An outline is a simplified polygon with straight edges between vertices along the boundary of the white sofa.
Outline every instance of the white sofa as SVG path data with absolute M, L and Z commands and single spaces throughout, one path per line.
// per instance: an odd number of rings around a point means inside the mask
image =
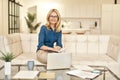
M 80 64 L 95 65 L 99 65 L 106 66 L 110 69 L 117 75 L 120 77 L 120 43 L 120 37 L 113 36 L 107 35 L 79 35 L 65 34 L 62 36 L 63 46 L 65 47 L 65 51 L 69 53 L 72 53 L 72 64 Z M 9 34 L 11 35 L 1 36 L 0 35 L 0 39 L 3 41 L 0 40 L 0 45 L 2 45 L 2 47 L 0 47 L 1 50 L 9 52 L 13 52 L 16 57 L 13 61 L 12 65 L 13 64 L 21 64 L 31 59 L 36 59 L 36 52 L 38 40 L 38 35 L 36 34 Z M 36 63 L 39 64 L 44 65 L 38 62 Z
M 36 56 L 36 51 L 37 39 L 37 35 L 35 34 L 10 34 L 8 35 L 0 36 L 0 50 L 4 52 L 11 52 L 15 55 L 15 59 L 12 60 L 12 64 L 13 66 L 18 65 L 20 65 L 17 67 L 21 66 L 25 66 L 23 65 L 27 64 L 27 61 L 32 60 L 36 61 L 35 62 L 35 65 L 39 65 L 43 66 L 46 64 L 43 64 L 37 61 Z M 3 68 L 4 64 L 4 62 L 0 60 L 0 68 Z
M 0 36 L 0 50 L 4 52 L 5 51 L 4 44 L 4 37 L 2 36 Z M 4 62 L 0 60 L 0 70 L 3 68 L 4 64 Z M 1 57 L 1 53 L 0 55 Z
M 73 61 L 72 64 L 79 64 L 92 65 L 101 66 L 105 66 L 112 70 L 114 73 L 120 77 L 120 37 L 115 36 L 111 35 L 64 35 L 63 38 L 64 47 L 65 47 L 67 52 L 72 53 L 73 56 L 71 57 L 73 58 L 72 61 Z

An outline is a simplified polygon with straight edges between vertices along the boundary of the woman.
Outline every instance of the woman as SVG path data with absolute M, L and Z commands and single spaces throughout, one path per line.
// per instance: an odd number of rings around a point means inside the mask
M 42 63 L 47 64 L 47 55 L 49 52 L 50 51 L 59 51 L 62 47 L 61 39 L 62 35 L 62 33 L 60 25 L 61 21 L 61 17 L 58 11 L 59 10 L 53 9 L 51 10 L 50 10 L 47 16 L 47 21 L 46 25 L 43 25 L 40 30 L 39 35 L 38 41 L 37 52 L 37 57 L 38 61 L 40 61 Z M 56 43 L 56 46 L 54 46 L 54 43 Z

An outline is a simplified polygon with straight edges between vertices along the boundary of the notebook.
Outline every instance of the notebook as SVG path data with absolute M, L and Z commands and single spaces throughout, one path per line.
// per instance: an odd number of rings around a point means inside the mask
M 66 69 L 71 67 L 72 59 L 72 54 L 70 53 L 48 53 L 47 64 L 47 70 L 54 69 Z
M 89 78 L 90 80 L 94 78 L 99 75 L 101 75 L 96 73 L 86 71 L 78 70 L 72 70 L 70 71 L 65 72 L 70 75 L 72 75 L 83 78 L 84 79 L 85 79 Z

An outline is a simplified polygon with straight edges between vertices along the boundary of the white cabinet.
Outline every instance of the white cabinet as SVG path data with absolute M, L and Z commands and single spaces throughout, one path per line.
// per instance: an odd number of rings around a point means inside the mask
M 111 34 L 120 36 L 120 5 L 118 4 L 114 5 L 116 4 L 104 4 L 106 5 L 102 5 L 102 20 L 101 18 L 102 24 L 101 22 L 102 28 L 102 33 L 105 34 Z
M 114 5 L 113 10 L 113 15 L 114 13 L 113 18 L 113 23 L 112 34 L 120 36 L 120 5 Z
M 109 46 L 108 43 L 109 45 L 109 40 L 110 36 L 106 35 L 99 35 L 99 54 L 106 54 L 107 52 L 107 47 Z
M 64 17 L 80 17 L 85 18 L 83 17 L 87 18 L 85 17 L 90 18 L 100 18 L 100 15 L 101 5 L 100 1 L 96 0 L 98 1 L 94 0 L 89 0 L 83 1 L 77 0 L 79 1 L 62 1 L 64 2 L 63 5 L 64 5 L 63 12 L 65 12 L 65 15 L 61 16 Z
M 64 48 L 65 46 L 65 51 L 69 53 L 72 53 L 73 56 L 76 55 L 76 36 L 70 35 L 64 35 L 64 42 L 65 40 L 64 45 L 65 45 Z
M 113 14 L 113 5 L 109 4 L 105 5 L 102 5 L 102 15 L 101 19 L 102 27 L 102 33 L 105 34 L 110 34 L 112 30 L 112 26 Z

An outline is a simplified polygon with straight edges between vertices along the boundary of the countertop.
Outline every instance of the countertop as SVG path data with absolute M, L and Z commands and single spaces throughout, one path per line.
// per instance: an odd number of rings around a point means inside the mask
M 79 29 L 62 29 L 62 33 L 65 34 L 69 34 L 74 33 L 79 34 L 83 34 L 87 31 L 90 31 L 90 29 L 86 28 L 83 28 Z

